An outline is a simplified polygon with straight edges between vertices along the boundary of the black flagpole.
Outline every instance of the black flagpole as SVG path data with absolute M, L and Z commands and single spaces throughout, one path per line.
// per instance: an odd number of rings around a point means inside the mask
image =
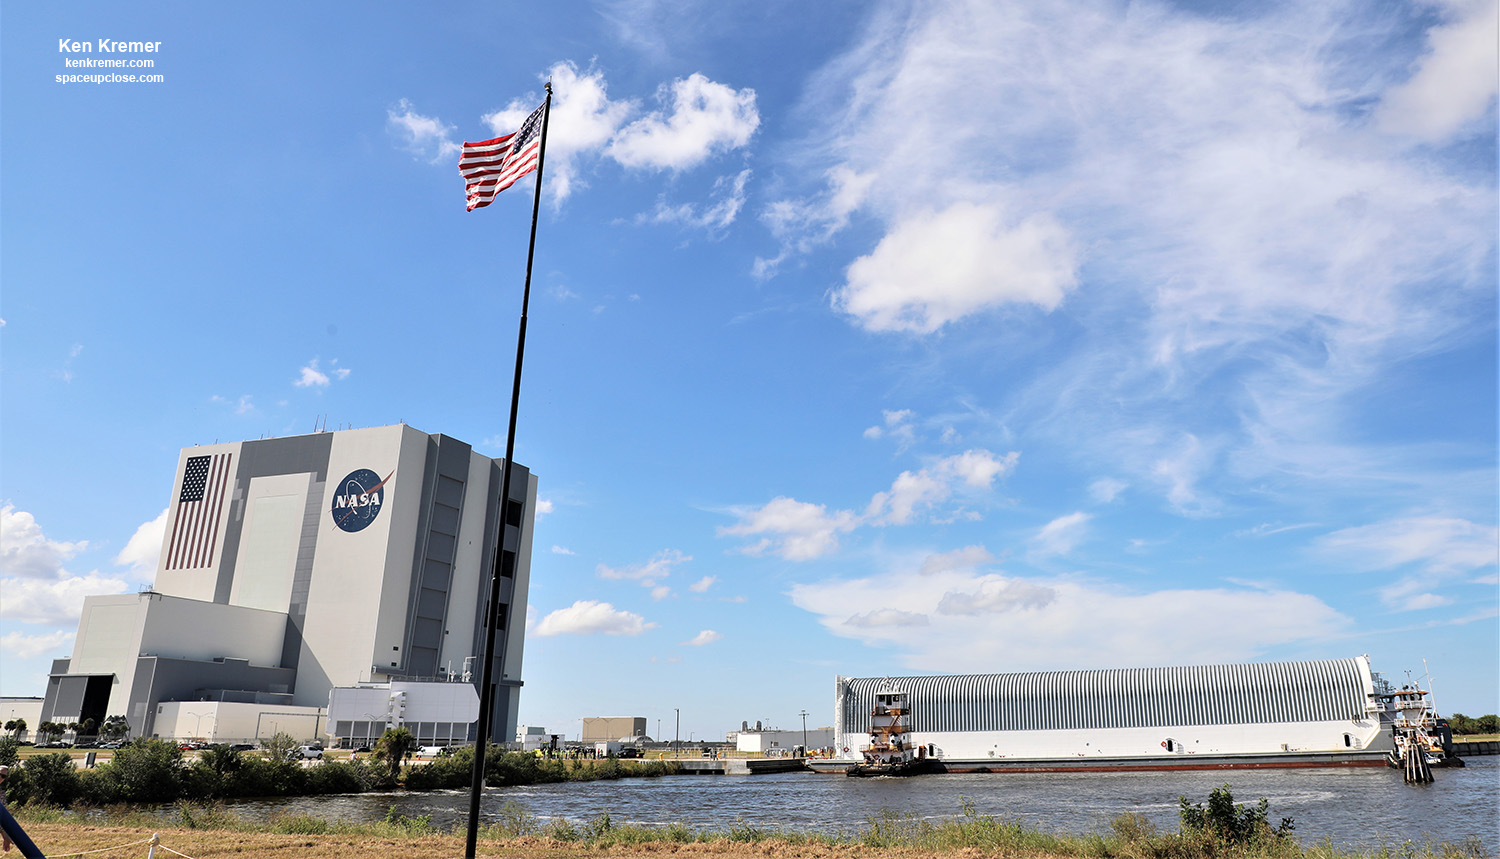
M 470 802 L 466 837 L 465 858 L 475 858 L 481 799 L 484 782 L 486 753 L 493 711 L 492 690 L 495 640 L 499 617 L 499 602 L 497 598 L 502 572 L 510 489 L 527 322 L 531 278 L 552 91 L 550 81 L 546 85 L 541 137 L 537 164 L 531 228 L 517 346 L 506 449 L 502 469 L 499 527 L 487 603 L 486 636 L 481 668 L 480 705 L 474 751 Z

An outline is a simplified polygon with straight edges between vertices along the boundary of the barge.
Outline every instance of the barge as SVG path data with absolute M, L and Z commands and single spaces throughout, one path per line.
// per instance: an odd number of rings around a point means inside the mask
M 1384 767 L 1402 759 L 1398 744 L 1421 743 L 1430 751 L 1437 739 L 1411 740 L 1413 725 L 1438 725 L 1426 694 L 1409 688 L 1398 691 L 1371 670 L 1368 655 L 1338 660 L 1141 669 L 835 679 L 835 755 L 807 762 L 814 771 L 837 774 L 890 760 L 895 750 L 932 772 L 1073 772 L 1340 767 Z M 880 707 L 896 699 L 903 707 L 899 751 L 892 748 L 890 724 L 880 722 Z

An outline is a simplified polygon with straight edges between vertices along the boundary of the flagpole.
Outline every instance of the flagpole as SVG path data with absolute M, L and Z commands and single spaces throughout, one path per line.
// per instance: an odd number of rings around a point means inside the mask
M 531 281 L 552 91 L 550 80 L 546 85 L 541 137 L 538 155 L 532 216 L 516 354 L 506 449 L 502 466 L 499 526 L 486 609 L 485 645 L 482 660 L 479 713 L 474 751 L 470 802 L 466 837 L 465 858 L 475 858 L 481 799 L 484 782 L 486 754 L 494 708 L 492 687 L 495 641 L 499 617 L 498 593 L 502 573 L 512 471 Z

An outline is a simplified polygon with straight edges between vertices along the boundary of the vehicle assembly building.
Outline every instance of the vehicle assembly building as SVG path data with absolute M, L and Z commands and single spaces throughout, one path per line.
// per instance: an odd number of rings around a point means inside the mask
M 1368 656 L 1337 660 L 1187 667 L 970 675 L 835 679 L 835 759 L 814 768 L 841 772 L 871 747 L 875 719 L 897 720 L 901 736 L 927 760 L 949 772 L 1384 765 L 1390 746 L 1388 707 L 1381 702 L 1388 685 L 1371 672 Z M 899 711 L 882 707 L 876 696 L 893 692 L 903 701 Z
M 134 736 L 149 736 L 199 719 L 195 734 L 206 735 L 196 708 L 165 707 L 172 702 L 217 702 L 252 707 L 257 736 L 328 706 L 332 688 L 396 681 L 479 682 L 490 574 L 497 557 L 502 567 L 494 670 L 492 737 L 515 734 L 537 479 L 522 466 L 514 465 L 502 536 L 500 492 L 502 462 L 476 453 L 465 442 L 399 425 L 191 447 L 180 453 L 154 587 L 148 593 L 87 597 L 70 659 L 54 660 L 41 716 L 49 721 L 102 724 L 108 716 L 126 716 Z M 156 725 L 158 715 L 171 713 L 172 727 Z

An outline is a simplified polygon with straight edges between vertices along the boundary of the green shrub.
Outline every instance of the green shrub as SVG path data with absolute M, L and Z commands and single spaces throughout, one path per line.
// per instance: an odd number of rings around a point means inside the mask
M 182 794 L 185 768 L 181 749 L 176 744 L 154 739 L 138 739 L 118 749 L 111 761 L 97 768 L 104 779 L 113 783 L 117 801 L 136 802 L 168 802 L 179 798 Z
M 1179 797 L 1181 827 L 1184 833 L 1205 836 L 1230 844 L 1246 844 L 1264 840 L 1271 840 L 1289 836 L 1295 827 L 1291 818 L 1283 818 L 1279 826 L 1272 828 L 1267 819 L 1268 801 L 1263 797 L 1253 809 L 1234 804 L 1229 784 L 1210 792 L 1207 810 L 1200 804 L 1190 804 L 1185 796 Z
M 79 774 L 74 765 L 71 756 L 65 753 L 53 753 L 29 758 L 22 767 L 12 771 L 7 779 L 8 795 L 16 804 L 34 803 L 65 807 L 70 805 L 80 796 L 82 787 Z M 9 793 L 12 788 L 16 794 Z
M 5 765 L 9 766 L 17 764 L 18 759 L 19 741 L 13 736 L 7 736 L 5 737 L 0 737 L 0 765 Z
M 374 781 L 374 777 L 358 762 L 343 762 L 324 760 L 306 770 L 306 791 L 310 794 L 354 793 L 366 791 Z

